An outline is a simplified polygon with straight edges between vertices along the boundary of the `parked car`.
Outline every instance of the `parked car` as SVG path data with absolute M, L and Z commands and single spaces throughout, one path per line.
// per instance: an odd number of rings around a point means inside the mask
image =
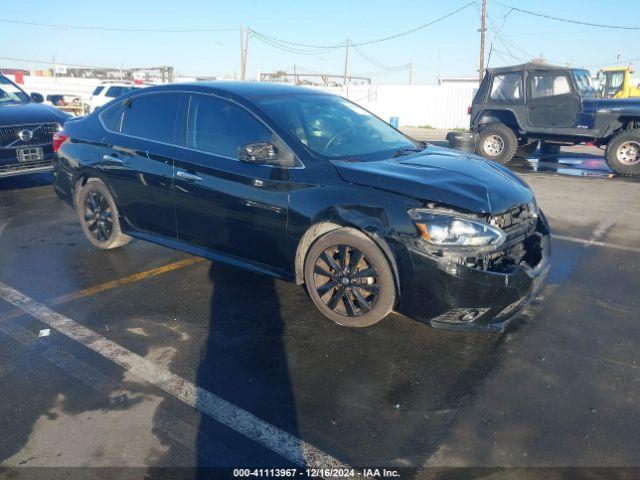
M 112 100 L 139 87 L 136 87 L 132 82 L 112 81 L 104 81 L 94 89 L 88 101 L 85 105 L 85 113 L 91 113 L 100 107 Z
M 51 170 L 53 166 L 53 134 L 61 129 L 69 115 L 43 103 L 44 99 L 42 95 L 37 93 L 28 94 L 17 85 L 4 76 L 0 75 L 0 178 L 5 177 Z
M 536 294 L 550 265 L 550 238 L 548 224 L 527 184 L 503 167 L 476 156 L 425 144 L 411 139 L 356 104 L 337 96 L 293 86 L 236 82 L 207 82 L 153 87 L 125 95 L 91 115 L 68 123 L 55 139 L 59 157 L 53 174 L 56 193 L 74 205 L 87 239 L 100 250 L 124 246 L 133 236 L 218 261 L 305 284 L 312 301 L 325 316 L 343 326 L 364 327 L 378 322 L 393 310 L 443 329 L 498 331 Z
M 557 154 L 561 146 L 592 142 L 597 146 L 606 147 L 605 158 L 610 168 L 621 175 L 640 176 L 640 98 L 632 99 L 597 98 L 587 70 L 532 63 L 508 67 L 488 69 L 474 98 L 471 110 L 471 128 L 478 133 L 477 153 L 504 165 L 517 155 L 525 156 L 536 149 L 540 140 L 542 153 Z

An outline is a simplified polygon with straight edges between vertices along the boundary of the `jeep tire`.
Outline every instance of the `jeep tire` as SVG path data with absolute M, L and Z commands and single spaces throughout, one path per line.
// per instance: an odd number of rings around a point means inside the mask
M 518 140 L 513 130 L 507 126 L 501 123 L 491 123 L 482 127 L 479 133 L 476 149 L 477 154 L 503 165 L 509 162 L 515 156 L 518 146 Z
M 605 159 L 609 167 L 617 173 L 623 176 L 640 176 L 640 129 L 635 129 L 631 130 L 626 130 L 618 134 L 611 139 L 607 145 L 605 152 Z

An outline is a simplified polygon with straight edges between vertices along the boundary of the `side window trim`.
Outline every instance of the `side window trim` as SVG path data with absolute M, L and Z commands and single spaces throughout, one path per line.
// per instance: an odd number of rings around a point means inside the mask
M 217 157 L 240 162 L 238 158 L 199 149 L 189 146 L 189 139 L 191 134 L 190 129 L 190 117 L 192 113 L 192 98 L 197 95 L 202 96 L 207 96 L 215 98 L 224 102 L 230 103 L 240 108 L 260 123 L 283 145 L 289 150 L 294 159 L 294 166 L 287 166 L 263 164 L 259 166 L 272 168 L 300 169 L 305 168 L 304 164 L 298 157 L 288 144 L 263 120 L 243 105 L 231 99 L 213 93 L 195 92 L 189 92 L 189 97 L 187 112 L 185 116 L 186 120 L 185 135 L 187 140 L 186 145 L 182 147 L 188 150 Z

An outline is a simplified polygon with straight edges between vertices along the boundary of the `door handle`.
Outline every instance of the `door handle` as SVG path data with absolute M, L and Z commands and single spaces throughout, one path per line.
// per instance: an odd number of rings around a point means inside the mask
M 102 158 L 103 161 L 111 162 L 115 163 L 124 164 L 124 160 L 110 155 L 104 155 Z
M 185 179 L 183 180 L 192 181 L 201 181 L 202 179 L 200 176 L 186 172 L 182 170 L 178 170 L 176 174 L 179 177 Z

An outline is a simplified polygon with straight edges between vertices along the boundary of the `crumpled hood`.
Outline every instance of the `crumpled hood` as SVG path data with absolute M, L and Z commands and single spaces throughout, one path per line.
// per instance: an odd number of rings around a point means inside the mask
M 340 176 L 346 181 L 356 184 L 385 190 L 413 197 L 425 201 L 432 201 L 476 213 L 498 214 L 518 205 L 531 203 L 534 199 L 534 195 L 525 182 L 504 167 L 475 155 L 466 154 L 453 150 L 429 145 L 425 150 L 419 153 L 385 160 L 365 162 L 336 160 L 332 161 Z
M 48 123 L 57 122 L 64 123 L 69 115 L 59 110 L 47 105 L 38 103 L 30 103 L 26 104 L 13 104 L 0 106 L 0 127 L 6 125 L 32 124 L 41 123 Z

